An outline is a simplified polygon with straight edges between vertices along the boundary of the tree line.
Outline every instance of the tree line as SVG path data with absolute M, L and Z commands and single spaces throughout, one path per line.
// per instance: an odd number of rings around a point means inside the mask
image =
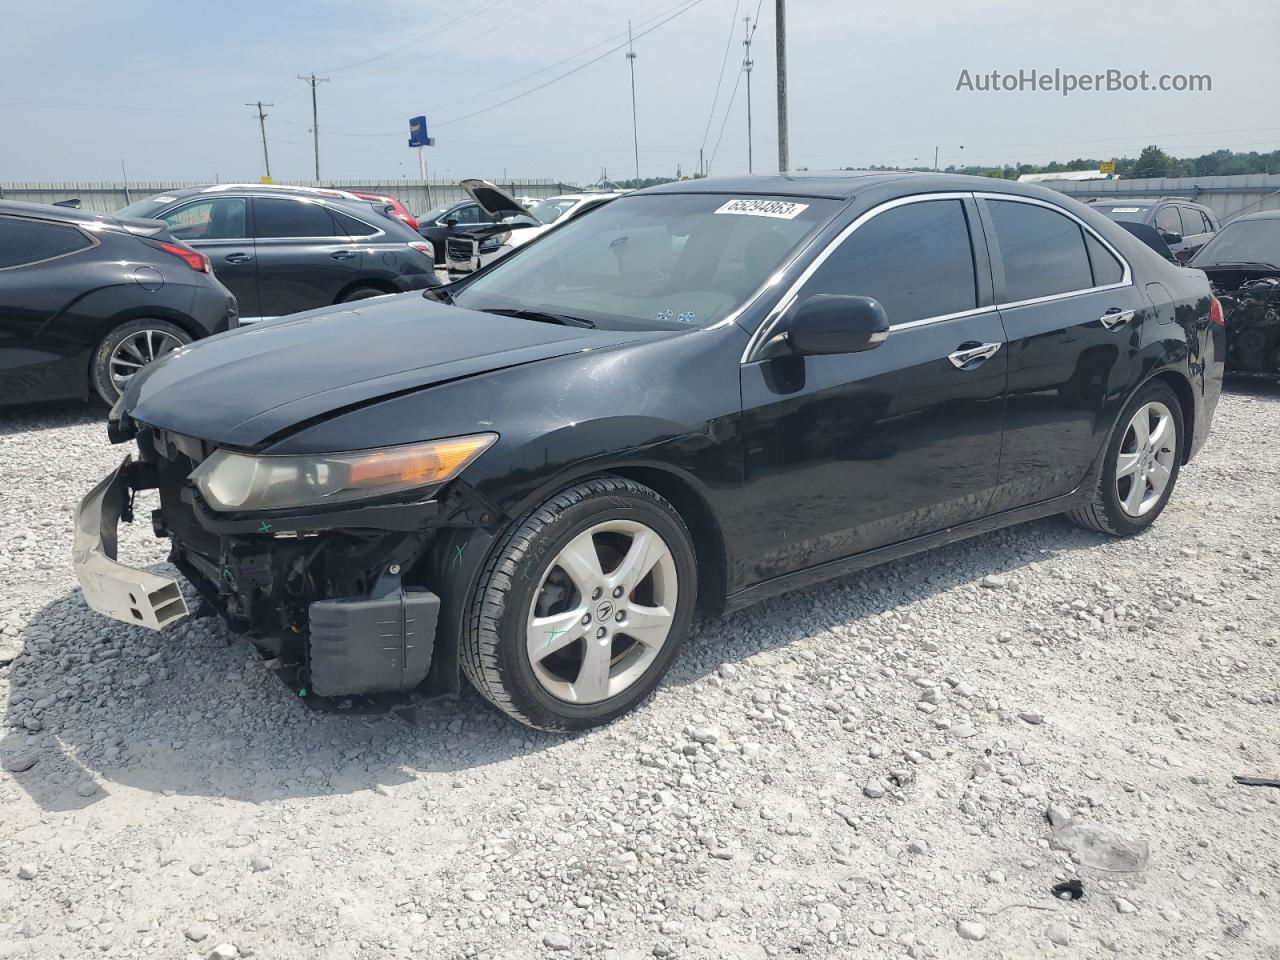
M 1115 175 L 1125 179 L 1175 177 L 1214 176 L 1280 173 L 1280 150 L 1262 153 L 1256 151 L 1240 152 L 1222 149 L 1194 157 L 1175 157 L 1156 145 L 1144 147 L 1138 157 L 1114 157 L 1105 159 L 1115 163 Z M 1050 173 L 1098 170 L 1102 160 L 1091 158 L 1078 158 L 1064 162 L 1054 161 L 1047 164 L 1007 164 L 1000 166 L 966 165 L 948 165 L 946 172 L 1016 180 L 1021 174 Z M 913 167 L 909 170 L 932 171 L 927 167 Z M 873 165 L 870 169 L 902 169 Z

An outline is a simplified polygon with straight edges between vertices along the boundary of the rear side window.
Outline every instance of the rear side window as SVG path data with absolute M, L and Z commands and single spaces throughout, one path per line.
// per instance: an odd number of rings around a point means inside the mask
M 334 237 L 342 234 L 329 210 L 320 204 L 290 199 L 264 198 L 254 198 L 254 233 L 256 238 L 289 238 Z
M 330 211 L 337 223 L 341 233 L 351 237 L 370 236 L 377 232 L 377 228 L 339 211 Z
M 222 197 L 201 200 L 178 207 L 159 217 L 169 225 L 171 236 L 184 242 L 220 239 L 243 239 L 247 237 L 247 202 L 244 198 Z
M 963 206 L 960 200 L 941 200 L 912 203 L 889 209 L 861 225 L 826 259 L 805 285 L 803 295 L 840 294 L 868 296 L 880 301 L 892 326 L 973 309 L 977 306 L 976 276 L 968 226 Z
M 0 269 L 30 264 L 66 255 L 90 247 L 93 242 L 77 229 L 67 225 L 5 217 L 0 217 Z
M 1111 252 L 1091 234 L 1086 231 L 1084 235 L 1089 258 L 1092 269 L 1094 286 L 1099 286 L 1118 283 L 1123 279 L 1123 266 Z
M 988 201 L 1005 275 L 1005 302 L 1017 302 L 1091 288 L 1093 284 L 1092 272 L 1081 228 L 1075 221 L 1046 207 L 1013 201 Z

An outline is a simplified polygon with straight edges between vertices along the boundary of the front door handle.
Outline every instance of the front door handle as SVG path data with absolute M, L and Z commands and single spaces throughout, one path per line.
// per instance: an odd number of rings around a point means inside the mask
M 1133 318 L 1135 314 L 1135 310 L 1121 310 L 1118 308 L 1112 308 L 1108 310 L 1099 318 L 1104 328 L 1109 330 L 1114 329 L 1126 323 Z
M 341 250 L 330 254 L 331 258 L 335 260 L 345 260 L 353 258 L 357 255 L 354 251 Z
M 1002 344 L 998 342 L 984 344 L 973 342 L 965 342 L 957 350 L 949 354 L 948 358 L 955 367 L 962 370 L 970 370 L 975 369 L 998 352 Z
M 230 263 L 245 263 L 250 262 L 254 259 L 252 255 L 244 253 L 231 253 L 224 257 L 225 262 Z

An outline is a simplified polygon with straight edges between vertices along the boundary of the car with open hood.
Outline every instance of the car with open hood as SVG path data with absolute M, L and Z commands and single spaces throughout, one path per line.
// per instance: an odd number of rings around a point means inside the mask
M 1227 370 L 1252 373 L 1280 374 L 1280 211 L 1272 210 L 1241 216 L 1229 222 L 1187 265 L 1205 272 L 1223 307 L 1227 336 Z
M 79 505 L 72 558 L 88 604 L 105 615 L 158 630 L 187 614 L 188 593 L 167 571 L 126 566 L 115 557 L 116 525 L 141 507 L 136 492 L 159 491 L 150 522 L 204 607 L 272 653 L 303 695 L 333 697 L 388 691 L 456 692 L 463 676 L 510 717 L 543 729 L 576 730 L 606 722 L 641 703 L 669 669 L 699 609 L 712 614 L 1011 523 L 1060 513 L 1108 535 L 1138 535 L 1155 521 L 1173 494 L 1180 471 L 1206 441 L 1222 383 L 1222 315 L 1203 274 L 1166 262 L 1113 222 L 1061 194 L 1028 185 L 951 175 L 875 173 L 696 180 L 632 192 L 563 225 L 485 269 L 439 289 L 324 309 L 217 337 L 161 361 L 136 378 L 110 415 L 109 437 L 134 449 Z

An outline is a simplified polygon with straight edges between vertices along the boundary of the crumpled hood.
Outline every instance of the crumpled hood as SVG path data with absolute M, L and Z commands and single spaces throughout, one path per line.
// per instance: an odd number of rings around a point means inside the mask
M 314 311 L 250 326 L 175 351 L 136 376 L 124 395 L 123 410 L 134 420 L 184 435 L 234 447 L 253 448 L 301 424 L 386 397 L 523 364 L 652 337 L 655 333 L 585 329 L 501 316 L 444 305 L 414 293 Z

